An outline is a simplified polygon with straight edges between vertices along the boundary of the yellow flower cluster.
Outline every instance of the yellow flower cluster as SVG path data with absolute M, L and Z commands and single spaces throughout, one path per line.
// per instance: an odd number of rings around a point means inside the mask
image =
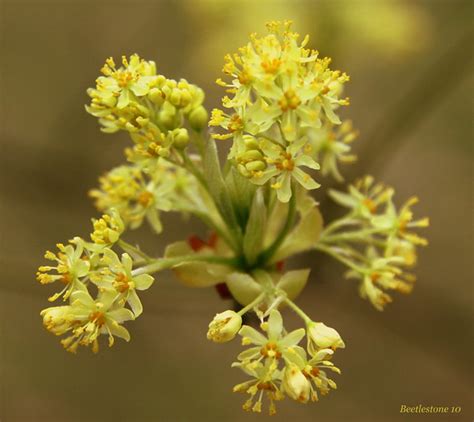
M 287 397 L 301 403 L 315 401 L 337 387 L 329 372 L 341 373 L 331 360 L 336 350 L 346 345 L 336 330 L 312 319 L 292 301 L 301 294 L 308 280 L 309 269 L 282 271 L 285 259 L 314 249 L 329 254 L 349 268 L 346 276 L 358 279 L 360 295 L 380 310 L 392 300 L 388 292 L 410 293 L 415 277 L 406 270 L 416 263 L 416 248 L 428 242 L 412 230 L 429 226 L 428 218 L 414 219 L 412 207 L 418 200 L 412 197 L 399 209 L 393 203 L 394 190 L 365 177 L 350 185 L 347 192 L 330 191 L 330 196 L 349 211 L 346 215 L 324 226 L 319 207 L 308 191 L 318 188 L 311 171 L 321 169 L 322 174 L 343 180 L 338 165 L 356 160 L 349 146 L 357 135 L 350 121 L 340 121 L 337 110 L 349 102 L 341 94 L 349 76 L 329 68 L 330 60 L 307 48 L 308 35 L 300 42 L 289 21 L 268 23 L 266 36 L 251 35 L 250 42 L 234 54 L 226 56 L 223 71 L 229 78 L 216 81 L 228 92 L 222 101 L 224 109 L 214 109 L 208 125 L 224 129 L 205 139 L 202 129 L 208 124 L 203 90 L 183 79 L 176 81 L 156 73 L 155 63 L 133 55 L 117 65 L 112 58 L 107 59 L 95 87 L 87 90 L 92 102 L 85 109 L 98 119 L 103 132 L 127 131 L 134 144 L 124 152 L 129 163 L 114 168 L 99 179 L 99 187 L 89 192 L 103 217 L 92 220 L 93 228 L 89 241 L 76 237 L 44 255 L 51 264 L 38 267 L 38 282 L 62 286 L 48 301 L 63 299 L 65 305 L 49 307 L 41 312 L 44 326 L 55 335 L 65 336 L 60 343 L 74 354 L 80 346 L 89 346 L 97 353 L 100 335 L 106 335 L 111 347 L 116 336 L 129 341 L 130 335 L 122 323 L 139 317 L 144 310 L 138 292 L 149 289 L 154 280 L 151 274 L 170 268 L 183 283 L 192 287 L 215 286 L 221 295 L 229 295 L 243 308 L 217 313 L 208 326 L 207 339 L 217 343 L 229 342 L 240 334 L 244 349 L 233 364 L 249 377 L 233 389 L 249 396 L 242 407 L 247 411 L 260 412 L 265 398 L 270 415 L 276 412 L 275 403 Z M 161 213 L 171 211 L 198 216 L 213 232 L 207 242 L 195 236 L 168 245 L 162 257 L 154 258 L 123 239 L 124 230 L 137 228 L 147 221 L 155 233 L 162 232 Z M 286 305 L 304 321 L 304 328 L 286 331 L 279 308 Z M 233 139 L 226 166 L 221 167 L 214 139 Z M 260 320 L 260 331 L 243 324 L 243 316 L 252 310 Z M 121 248 L 125 253 L 118 255 L 114 248 Z M 306 347 L 299 346 L 305 338 Z
M 271 187 L 285 192 L 278 197 L 281 201 L 286 202 L 292 194 L 288 180 L 299 170 L 299 166 L 307 166 L 313 169 L 317 169 L 308 131 L 328 124 L 337 125 L 341 122 L 335 111 L 339 106 L 348 104 L 348 100 L 340 98 L 343 84 L 349 79 L 347 75 L 329 68 L 330 58 L 319 59 L 317 51 L 304 48 L 310 38 L 305 37 L 301 44 L 297 43 L 300 35 L 290 30 L 291 22 L 270 22 L 267 26 L 269 34 L 263 37 L 251 36 L 251 41 L 235 54 L 226 56 L 223 72 L 231 78 L 231 82 L 226 83 L 219 79 L 218 84 L 224 86 L 232 97 L 224 96 L 223 107 L 233 110 L 228 113 L 214 108 L 209 125 L 224 128 L 226 133 L 212 135 L 217 139 L 233 138 L 233 144 L 229 158 L 235 158 L 242 173 L 254 183 L 263 184 L 276 177 Z M 261 147 L 259 157 L 248 157 L 248 137 L 254 138 L 253 142 L 259 144 L 264 140 L 273 144 L 274 154 L 267 156 L 265 148 Z M 307 189 L 313 189 L 318 186 L 313 180 L 301 174 L 295 178 Z M 275 162 L 275 155 L 281 158 Z
M 122 56 L 122 66 L 117 68 L 113 58 L 109 58 L 101 70 L 103 75 L 96 80 L 96 88 L 88 88 L 88 94 L 91 98 L 91 104 L 85 107 L 89 113 L 98 118 L 103 132 L 112 133 L 121 130 L 129 132 L 135 143 L 135 155 L 148 157 L 168 157 L 172 147 L 184 148 L 189 140 L 188 130 L 184 126 L 186 121 L 192 129 L 201 130 L 207 124 L 207 113 L 203 106 L 204 94 L 202 90 L 183 79 L 177 81 L 156 73 L 156 67 L 154 61 L 145 61 L 135 54 L 128 59 Z
M 393 290 L 403 293 L 408 293 L 412 290 L 415 277 L 405 270 L 416 263 L 416 246 L 426 246 L 428 241 L 409 229 L 428 227 L 429 218 L 414 220 L 411 206 L 418 201 L 416 197 L 410 198 L 398 211 L 392 200 L 394 190 L 379 183 L 375 184 L 372 176 L 366 176 L 349 186 L 348 193 L 331 191 L 330 195 L 337 203 L 350 209 L 346 216 L 328 225 L 322 233 L 317 248 L 332 255 L 349 267 L 348 277 L 361 279 L 359 292 L 363 298 L 368 298 L 376 309 L 380 310 L 393 299 L 385 291 Z
M 40 266 L 36 277 L 43 284 L 59 282 L 65 285 L 63 289 L 49 298 L 52 302 L 62 296 L 64 301 L 69 301 L 68 305 L 51 307 L 43 310 L 41 314 L 44 326 L 55 335 L 69 334 L 60 342 L 69 352 L 76 352 L 79 346 L 91 346 L 95 354 L 99 348 L 98 336 L 105 333 L 109 338 L 109 346 L 113 345 L 115 335 L 128 341 L 130 336 L 126 328 L 121 325 L 125 321 L 132 320 L 139 316 L 143 308 L 135 290 L 147 290 L 153 282 L 153 278 L 147 274 L 134 275 L 132 258 L 126 252 L 120 259 L 111 248 L 118 240 L 125 226 L 116 212 L 111 215 L 107 214 L 98 220 L 93 220 L 94 232 L 90 235 L 94 243 L 89 243 L 78 237 L 70 240 L 68 245 L 57 244 L 59 252 L 46 251 L 45 258 L 51 261 L 56 261 L 56 265 Z M 89 291 L 90 286 L 98 292 L 94 300 Z M 131 310 L 124 306 L 128 303 Z
M 269 403 L 269 415 L 276 413 L 275 401 L 282 400 L 286 396 L 301 403 L 318 400 L 318 392 L 324 396 L 332 389 L 337 388 L 336 383 L 327 376 L 326 370 L 340 373 L 339 369 L 330 361 L 335 349 L 346 347 L 337 331 L 321 323 L 317 323 L 307 320 L 307 330 L 301 328 L 288 333 L 284 329 L 280 312 L 275 309 L 270 312 L 268 321 L 262 323 L 261 327 L 265 334 L 261 333 L 249 326 L 243 326 L 238 333 L 242 338 L 242 344 L 252 346 L 239 354 L 238 359 L 232 366 L 241 368 L 251 379 L 235 386 L 233 392 L 241 392 L 249 394 L 250 398 L 244 403 L 243 408 L 248 411 L 261 412 L 263 398 L 266 397 Z M 307 335 L 309 356 L 303 347 L 297 345 Z
M 108 212 L 113 209 L 117 210 L 125 224 L 132 229 L 138 228 L 146 219 L 154 231 L 158 233 L 162 230 L 160 218 L 160 211 L 167 211 L 176 210 L 185 211 L 194 205 L 193 202 L 197 197 L 196 191 L 197 187 L 195 179 L 185 170 L 160 159 L 152 168 L 148 167 L 147 172 L 142 171 L 139 166 L 131 165 L 123 165 L 113 169 L 99 179 L 99 189 L 90 190 L 89 194 L 95 201 L 95 205 L 99 211 Z
M 340 125 L 335 125 L 327 120 L 320 128 L 308 128 L 306 134 L 309 140 L 308 143 L 311 147 L 312 152 L 311 155 L 316 162 L 320 163 L 321 167 L 321 171 L 324 176 L 329 175 L 333 176 L 339 182 L 343 181 L 343 177 L 340 172 L 338 167 L 339 163 L 353 163 L 357 158 L 355 155 L 350 153 L 351 148 L 350 144 L 354 141 L 357 136 L 357 132 L 353 129 L 351 121 L 347 120 Z

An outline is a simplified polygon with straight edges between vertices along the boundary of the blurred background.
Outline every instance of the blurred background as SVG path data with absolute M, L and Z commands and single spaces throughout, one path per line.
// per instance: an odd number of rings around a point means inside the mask
M 57 339 L 43 329 L 39 315 L 51 291 L 35 281 L 36 267 L 43 263 L 43 251 L 75 235 L 88 236 L 91 217 L 98 216 L 86 194 L 99 175 L 120 163 L 127 136 L 100 134 L 96 120 L 85 113 L 86 89 L 93 84 L 106 57 L 135 53 L 157 62 L 159 72 L 174 78 L 184 77 L 206 89 L 208 109 L 218 105 L 222 90 L 213 83 L 220 74 L 224 54 L 244 44 L 250 32 L 263 32 L 265 20 L 293 19 L 296 32 L 311 34 L 311 46 L 334 59 L 332 67 L 346 71 L 352 77 L 346 88 L 352 104 L 343 111 L 361 132 L 354 147 L 360 158 L 359 163 L 343 169 L 348 181 L 367 172 L 396 187 L 398 204 L 414 193 L 422 200 L 415 209 L 418 216 L 430 216 L 433 224 L 426 233 L 431 245 L 420 252 L 416 288 L 410 296 L 397 296 L 382 314 L 358 297 L 355 283 L 343 279 L 340 265 L 321 255 L 302 256 L 300 264 L 313 267 L 310 284 L 299 302 L 312 317 L 338 329 L 348 345 L 334 360 L 344 373 L 336 378 L 339 388 L 316 404 L 300 405 L 285 399 L 273 420 L 366 422 L 412 420 L 472 421 L 472 193 L 471 189 L 472 35 L 472 0 L 357 0 L 269 1 L 265 0 L 135 1 L 44 1 L 2 0 L 1 5 L 1 176 L 0 383 L 0 420 L 4 422 L 149 421 L 180 422 L 255 421 L 266 416 L 246 413 L 240 409 L 245 396 L 231 393 L 232 385 L 245 380 L 243 374 L 229 366 L 240 348 L 239 344 L 213 345 L 205 339 L 207 324 L 214 314 L 230 307 L 211 290 L 189 290 L 175 281 L 170 273 L 162 274 L 154 288 L 142 295 L 146 312 L 129 326 L 133 340 L 128 344 L 119 340 L 111 350 L 105 347 L 97 356 L 84 349 L 75 356 L 64 352 Z M 146 250 L 159 255 L 167 241 L 205 232 L 194 222 L 168 216 L 163 237 L 152 237 L 145 229 L 132 234 L 131 240 L 140 240 Z M 456 415 L 400 415 L 400 405 L 461 406 L 462 412 Z M 321 188 L 316 194 L 328 221 L 334 211 Z M 294 323 L 289 311 L 284 318 Z

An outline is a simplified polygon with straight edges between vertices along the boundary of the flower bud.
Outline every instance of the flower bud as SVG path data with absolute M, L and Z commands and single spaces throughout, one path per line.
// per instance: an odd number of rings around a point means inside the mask
M 252 150 L 248 150 L 239 156 L 239 159 L 243 161 L 248 161 L 259 160 L 263 159 L 263 155 L 260 151 L 255 149 L 250 149 Z
M 193 129 L 198 131 L 202 129 L 207 126 L 208 118 L 208 114 L 206 110 L 203 106 L 200 106 L 195 108 L 190 112 L 189 117 L 189 122 L 191 126 Z
M 255 137 L 248 135 L 244 135 L 243 137 L 244 143 L 247 149 L 251 150 L 252 149 L 257 149 L 259 148 L 259 144 Z
M 171 104 L 169 102 L 165 102 L 162 109 L 159 113 L 158 115 L 158 119 L 159 123 L 166 127 L 166 128 L 171 129 L 175 126 L 176 108 Z
M 173 89 L 169 97 L 169 101 L 175 106 L 179 106 L 180 105 L 181 97 L 181 92 L 179 89 L 175 88 L 176 89 Z
M 170 152 L 169 148 L 168 148 L 163 147 L 158 150 L 158 154 L 160 157 L 167 158 L 170 156 Z
M 70 319 L 69 321 L 71 306 L 60 306 L 58 307 L 52 307 L 42 310 L 40 314 L 43 318 L 43 323 L 46 329 L 53 333 L 57 335 L 61 335 L 68 331 L 70 327 Z
M 291 363 L 286 367 L 282 383 L 283 388 L 288 395 L 290 397 L 294 400 L 298 401 L 302 403 L 307 403 L 310 397 L 311 387 L 310 381 L 306 377 L 296 364 Z
M 181 129 L 176 129 L 173 134 L 174 141 L 174 145 L 178 148 L 183 149 L 181 148 L 185 148 L 189 141 L 189 135 L 187 130 L 183 128 L 179 128 Z
M 149 118 L 141 117 L 143 116 L 138 116 L 136 119 L 136 121 L 140 127 L 144 128 L 144 127 L 148 126 L 149 122 L 150 122 Z
M 164 100 L 164 98 L 161 90 L 157 88 L 153 88 L 149 91 L 148 96 L 148 97 L 156 106 L 160 106 L 163 104 Z
M 209 325 L 209 329 L 207 333 L 207 338 L 217 343 L 222 343 L 227 342 L 233 339 L 240 329 L 242 324 L 242 319 L 240 315 L 233 311 L 228 310 L 223 312 L 216 315 Z
M 100 98 L 100 102 L 106 106 L 111 108 L 115 106 L 117 102 L 117 98 L 113 96 L 109 97 L 106 97 Z
M 248 162 L 245 166 L 246 169 L 251 172 L 256 171 L 261 171 L 265 170 L 266 166 L 265 162 L 261 161 L 250 161 L 252 162 Z
M 238 164 L 237 169 L 238 167 L 239 172 L 245 177 L 249 177 L 253 176 L 251 174 L 246 168 L 243 164 Z
M 343 341 L 338 332 L 334 329 L 325 325 L 324 323 L 318 322 L 310 322 L 307 326 L 307 333 L 309 341 L 309 348 L 311 353 L 317 351 L 317 349 L 325 349 L 330 348 L 334 350 L 338 348 L 345 348 L 345 345 Z
M 180 106 L 182 107 L 186 107 L 192 100 L 192 96 L 188 89 L 183 89 L 181 92 Z

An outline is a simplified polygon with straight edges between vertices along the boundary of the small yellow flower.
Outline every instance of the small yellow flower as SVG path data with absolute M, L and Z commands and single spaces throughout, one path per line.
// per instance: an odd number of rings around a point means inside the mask
M 227 342 L 233 339 L 240 329 L 242 324 L 242 319 L 240 315 L 233 311 L 228 310 L 223 312 L 216 315 L 209 325 L 209 329 L 207 334 L 207 338 L 217 343 L 222 343 Z
M 294 400 L 298 401 L 302 403 L 307 403 L 310 398 L 311 385 L 309 381 L 302 372 L 296 364 L 290 363 L 286 367 L 282 383 L 283 388 L 287 395 Z
M 99 245 L 105 245 L 109 246 L 115 243 L 119 239 L 125 228 L 124 224 L 118 212 L 113 208 L 110 215 L 105 213 L 101 218 L 97 220 L 93 219 L 93 225 L 94 231 L 90 236 L 93 242 Z
M 122 109 L 128 106 L 134 95 L 138 97 L 146 95 L 149 91 L 152 84 L 156 79 L 156 67 L 154 62 L 141 59 L 136 53 L 128 59 L 122 55 L 122 66 L 117 68 L 112 57 L 107 59 L 105 64 L 101 70 L 104 76 L 97 78 L 97 90 L 103 99 L 117 98 L 117 108 Z
M 321 322 L 311 322 L 307 324 L 308 346 L 308 350 L 313 356 L 319 349 L 330 349 L 335 350 L 338 348 L 345 348 L 345 344 L 337 331 Z
M 51 261 L 56 261 L 57 265 L 40 266 L 37 273 L 37 280 L 42 284 L 47 284 L 59 281 L 65 285 L 61 292 L 55 294 L 48 299 L 52 302 L 61 296 L 66 300 L 76 288 L 82 284 L 82 280 L 88 275 L 90 268 L 90 262 L 84 250 L 84 244 L 80 241 L 72 243 L 68 245 L 56 244 L 59 252 L 55 253 L 47 251 L 44 257 Z
M 110 348 L 114 343 L 114 335 L 129 341 L 130 336 L 126 328 L 119 324 L 125 321 L 134 319 L 134 315 L 131 311 L 120 306 L 115 303 L 116 293 L 112 291 L 101 292 L 97 300 L 93 299 L 86 290 L 74 291 L 71 296 L 71 305 L 67 306 L 47 308 L 41 312 L 44 325 L 48 330 L 57 335 L 62 335 L 70 332 L 71 335 L 61 341 L 62 345 L 70 352 L 75 353 L 79 345 L 86 346 L 91 345 L 94 353 L 98 353 L 99 347 L 98 338 L 100 334 L 104 334 L 108 335 Z
M 116 253 L 109 249 L 105 249 L 100 263 L 104 266 L 93 274 L 91 276 L 91 281 L 101 290 L 109 290 L 117 292 L 116 297 L 120 304 L 127 302 L 130 306 L 135 316 L 138 317 L 143 311 L 143 307 L 136 291 L 141 291 L 149 289 L 154 281 L 152 276 L 148 274 L 133 275 L 132 271 L 133 265 L 133 261 L 131 257 L 125 253 L 119 258 Z
M 334 110 L 340 106 L 348 103 L 347 99 L 339 98 L 343 84 L 350 78 L 340 72 L 329 70 L 330 59 L 319 59 L 317 51 L 305 49 L 308 37 L 298 44 L 299 34 L 290 31 L 291 21 L 273 22 L 267 25 L 268 35 L 261 37 L 252 34 L 250 42 L 235 54 L 225 56 L 224 73 L 230 76 L 232 80 L 228 84 L 219 79 L 217 84 L 226 87 L 228 93 L 233 94 L 232 98 L 224 97 L 223 102 L 224 107 L 233 108 L 240 123 L 238 128 L 254 135 L 266 132 L 279 125 L 286 140 L 293 141 L 299 138 L 304 127 L 320 127 L 322 120 L 328 120 L 335 124 L 341 123 Z M 235 125 L 230 126 L 228 121 L 222 118 L 222 112 L 216 112 L 210 124 L 214 126 L 221 126 L 228 131 L 230 136 L 235 132 Z
M 234 387 L 234 391 L 247 392 L 251 397 L 244 404 L 244 409 L 260 413 L 264 391 L 269 402 L 269 411 L 271 415 L 276 412 L 274 402 L 283 399 L 284 395 L 281 390 L 282 373 L 279 367 L 280 362 L 289 360 L 294 353 L 294 349 L 305 335 L 305 329 L 297 329 L 285 335 L 281 313 L 275 309 L 270 312 L 268 323 L 263 324 L 267 337 L 251 327 L 244 324 L 239 333 L 244 345 L 254 345 L 239 354 L 238 359 L 232 366 L 241 368 L 247 374 L 254 378 Z M 258 395 L 258 399 L 254 403 L 254 398 Z

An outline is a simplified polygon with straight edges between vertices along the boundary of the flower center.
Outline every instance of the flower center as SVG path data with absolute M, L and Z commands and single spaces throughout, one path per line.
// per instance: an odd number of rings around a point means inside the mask
M 375 214 L 377 207 L 377 206 L 374 201 L 369 198 L 367 198 L 363 200 L 363 205 L 368 209 L 371 214 Z
M 287 152 L 283 152 L 282 154 L 281 152 L 281 158 L 277 163 L 276 161 L 275 165 L 278 170 L 285 171 L 293 171 L 295 167 L 295 164 L 291 154 Z
M 296 109 L 301 103 L 301 101 L 294 91 L 290 88 L 289 90 L 285 92 L 283 97 L 279 100 L 279 105 L 282 111 L 287 111 L 291 109 Z
M 227 129 L 232 132 L 237 131 L 243 128 L 243 125 L 242 120 L 238 114 L 233 114 L 230 118 Z
M 124 273 L 120 273 L 116 275 L 115 280 L 113 284 L 117 291 L 121 293 L 125 292 L 131 287 L 130 284 L 128 276 Z
M 103 326 L 105 323 L 105 316 L 103 312 L 97 311 L 98 312 L 94 312 L 89 315 L 89 320 L 93 323 L 99 327 Z
M 261 355 L 265 357 L 269 357 L 279 359 L 282 355 L 278 348 L 277 344 L 273 342 L 269 342 L 265 345 L 264 345 L 260 351 Z
M 152 201 L 153 195 L 152 193 L 148 191 L 143 191 L 145 192 L 140 193 L 137 199 L 141 206 L 148 207 Z
M 118 71 L 114 74 L 114 78 L 117 80 L 119 87 L 123 88 L 127 87 L 130 82 L 134 79 L 134 77 L 132 73 L 128 71 Z
M 267 74 L 268 73 L 275 74 L 278 70 L 281 64 L 281 60 L 276 58 L 275 59 L 262 61 L 261 66 Z

